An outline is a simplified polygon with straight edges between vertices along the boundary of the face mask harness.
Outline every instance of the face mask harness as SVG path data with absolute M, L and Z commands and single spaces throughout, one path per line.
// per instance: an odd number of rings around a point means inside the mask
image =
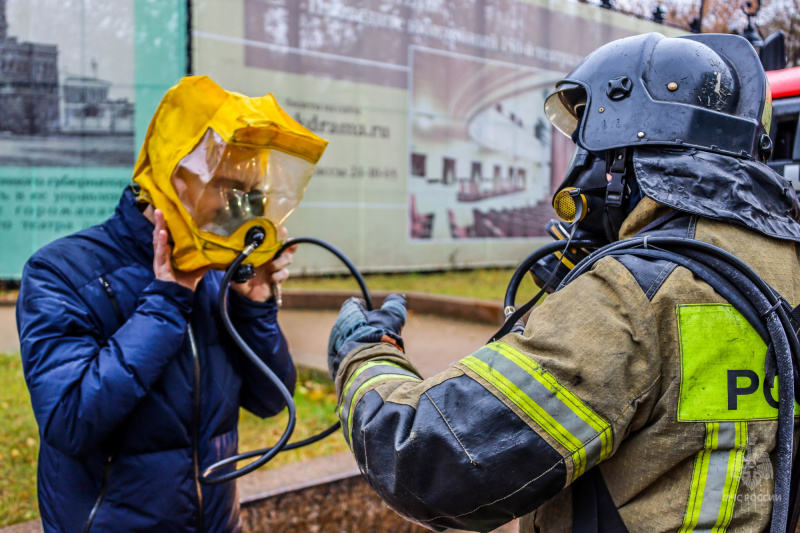
M 178 197 L 198 230 L 224 238 L 232 236 L 244 226 L 252 226 L 253 221 L 259 220 L 278 229 L 278 235 L 285 220 L 297 206 L 313 173 L 315 165 L 305 160 L 276 149 L 226 143 L 213 129 L 209 129 L 194 149 L 180 161 L 172 175 L 171 181 Z

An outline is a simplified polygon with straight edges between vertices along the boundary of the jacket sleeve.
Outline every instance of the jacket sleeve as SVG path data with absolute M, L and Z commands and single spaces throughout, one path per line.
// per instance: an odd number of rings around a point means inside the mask
M 57 269 L 44 261 L 33 259 L 25 266 L 17 307 L 17 317 L 23 366 L 34 412 L 43 440 L 67 456 L 78 457 L 94 452 L 146 394 L 178 352 L 182 344 L 193 301 L 193 292 L 175 283 L 154 280 L 142 293 L 133 315 L 105 343 L 95 318 L 76 290 Z
M 388 504 L 405 517 L 436 530 L 451 528 L 488 531 L 536 509 L 589 469 L 612 455 L 628 431 L 647 420 L 660 370 L 654 311 L 628 271 L 611 258 L 549 298 L 533 312 L 523 335 L 512 334 L 469 355 L 436 376 L 423 380 L 401 351 L 388 344 L 361 345 L 343 360 L 336 380 L 340 417 L 346 438 L 366 479 Z
M 273 301 L 255 302 L 231 290 L 229 294 L 229 306 L 232 320 L 243 339 L 276 375 L 293 395 L 297 377 L 295 367 L 289 351 L 287 342 L 277 322 L 278 307 Z M 274 384 L 245 356 L 241 353 L 243 387 L 241 394 L 241 403 L 242 407 L 263 418 L 275 415 L 285 407 L 286 403 Z

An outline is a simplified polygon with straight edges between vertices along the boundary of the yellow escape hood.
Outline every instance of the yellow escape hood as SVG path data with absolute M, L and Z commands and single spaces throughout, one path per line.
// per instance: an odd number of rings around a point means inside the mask
M 173 241 L 173 265 L 184 272 L 207 266 L 224 270 L 245 247 L 244 238 L 248 230 L 255 225 L 262 225 L 267 233 L 264 243 L 244 261 L 257 266 L 269 261 L 280 244 L 274 223 L 263 217 L 256 218 L 244 224 L 227 238 L 200 230 L 178 197 L 171 180 L 174 169 L 183 158 L 192 151 L 210 127 L 229 144 L 251 146 L 257 148 L 278 150 L 317 164 L 328 143 L 298 123 L 280 108 L 272 94 L 261 97 L 250 97 L 223 89 L 207 76 L 184 77 L 177 85 L 168 90 L 159 105 L 151 121 L 135 166 L 133 180 L 141 189 L 140 200 L 149 202 L 162 211 Z

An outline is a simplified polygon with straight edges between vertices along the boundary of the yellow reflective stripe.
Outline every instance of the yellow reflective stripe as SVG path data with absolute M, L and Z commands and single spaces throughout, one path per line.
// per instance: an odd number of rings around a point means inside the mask
M 352 408 L 349 411 L 347 415 L 347 420 L 342 420 L 343 426 L 347 427 L 347 432 L 348 442 L 352 452 L 352 426 L 353 414 L 362 393 L 367 388 L 373 384 L 382 381 L 397 379 L 410 379 L 408 375 L 392 374 L 381 374 L 370 379 L 365 382 L 358 388 L 353 396 Z
M 695 531 L 709 531 L 717 533 L 724 533 L 731 523 L 744 464 L 744 458 L 748 440 L 748 428 L 746 422 L 725 422 L 721 423 L 706 423 L 706 435 L 704 443 L 704 449 L 696 454 L 689 496 L 683 524 L 679 532 L 684 533 Z
M 393 362 L 378 360 L 372 360 L 359 367 L 349 378 L 345 387 L 341 398 L 342 402 L 339 406 L 337 414 L 341 416 L 341 411 L 344 406 L 344 399 L 348 397 L 348 394 L 353 384 L 361 374 L 370 368 L 381 365 L 390 366 L 402 369 L 402 367 Z
M 560 400 L 577 416 L 598 433 L 601 443 L 599 462 L 605 459 L 611 454 L 613 442 L 611 426 L 603 418 L 599 416 L 577 396 L 564 386 L 551 374 L 544 369 L 531 358 L 519 350 L 503 342 L 496 342 L 489 345 L 489 347 L 501 353 L 523 369 L 552 393 Z
M 689 533 L 696 527 L 699 517 L 702 501 L 710 460 L 711 450 L 715 448 L 715 444 L 716 439 L 715 434 L 718 430 L 718 423 L 706 423 L 706 434 L 704 444 L 704 449 L 697 453 L 694 464 L 690 489 L 689 497 L 682 527 L 679 529 L 679 533 Z
M 471 355 L 461 360 L 461 362 L 496 388 L 502 394 L 515 404 L 545 431 L 567 450 L 571 453 L 574 466 L 574 479 L 583 473 L 586 467 L 586 452 L 582 442 L 563 427 L 561 423 L 557 420 L 513 383 L 497 370 L 479 359 Z

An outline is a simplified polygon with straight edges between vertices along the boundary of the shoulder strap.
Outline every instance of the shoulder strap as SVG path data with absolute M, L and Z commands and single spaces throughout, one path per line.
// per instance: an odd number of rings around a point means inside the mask
M 573 533 L 627 533 L 628 531 L 609 492 L 599 468 L 592 468 L 572 484 L 573 520 Z

